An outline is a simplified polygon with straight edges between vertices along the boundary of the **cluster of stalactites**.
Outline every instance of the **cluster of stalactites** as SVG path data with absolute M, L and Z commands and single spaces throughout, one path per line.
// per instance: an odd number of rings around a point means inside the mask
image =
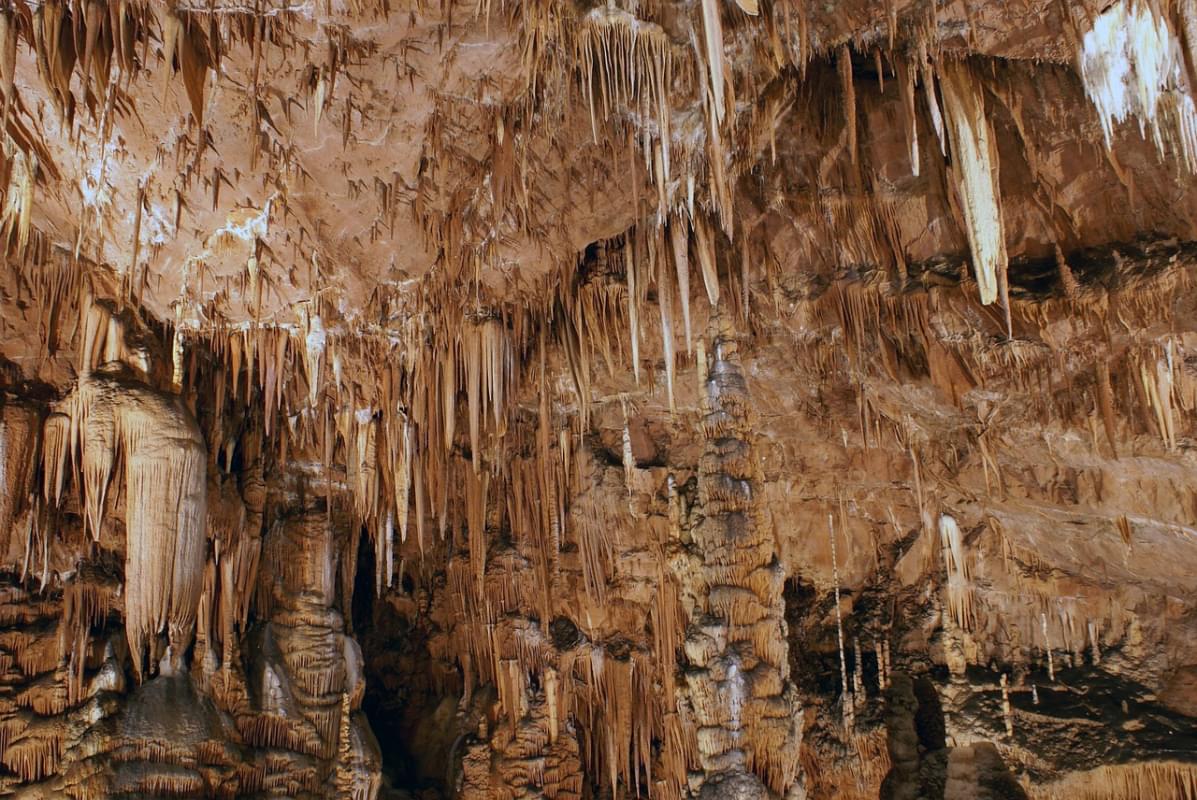
M 136 673 L 142 674 L 147 643 L 153 655 L 162 655 L 155 645 L 157 635 L 168 630 L 171 662 L 176 667 L 192 640 L 200 594 L 206 545 L 206 450 L 196 422 L 177 397 L 158 392 L 114 366 L 80 375 L 75 389 L 46 421 L 43 436 L 44 501 L 54 506 L 61 502 L 67 475 L 79 491 L 87 529 L 98 542 L 104 532 L 104 517 L 112 503 L 114 479 L 123 479 L 126 533 L 125 602 L 126 631 Z M 116 465 L 123 464 L 123 474 L 116 476 Z
M 281 467 L 295 454 L 314 453 L 330 480 L 322 486 L 327 495 L 346 489 L 357 523 L 367 529 L 376 552 L 376 588 L 380 592 L 394 584 L 398 550 L 413 529 L 422 553 L 429 541 L 429 522 L 437 525 L 443 538 L 459 486 L 448 481 L 448 468 L 457 451 L 467 452 L 476 474 L 495 466 L 490 462 L 502 448 L 510 402 L 523 375 L 517 358 L 535 325 L 548 324 L 517 303 L 468 314 L 461 295 L 448 290 L 435 300 L 435 311 L 409 316 L 396 331 L 378 331 L 378 336 L 347 334 L 343 325 L 332 325 L 314 308 L 298 308 L 299 325 L 263 324 L 185 334 L 186 341 L 202 341 L 215 357 L 197 376 L 192 354 L 180 388 L 185 395 L 206 379 L 214 388 L 211 431 L 214 452 L 223 453 L 226 470 L 237 446 L 236 427 L 226 428 L 224 418 L 240 414 L 243 406 L 261 402 L 263 449 L 273 451 Z M 348 370 L 346 364 L 372 364 L 369 374 Z M 332 478 L 338 464 L 345 464 L 345 484 Z
M 1081 38 L 1078 57 L 1081 76 L 1087 92 L 1099 115 L 1107 147 L 1111 148 L 1116 126 L 1134 117 L 1142 136 L 1150 135 L 1161 155 L 1171 154 L 1191 172 L 1197 172 L 1197 106 L 1195 102 L 1197 54 L 1197 9 L 1191 2 L 1161 3 L 1150 0 L 1119 0 L 1092 21 L 1092 26 Z
M 497 723 L 466 756 L 468 796 L 492 796 L 524 782 L 564 797 L 582 789 L 582 769 L 609 787 L 648 787 L 654 796 L 680 797 L 687 765 L 685 731 L 674 704 L 675 652 L 678 642 L 677 600 L 672 581 L 662 574 L 657 600 L 648 612 L 654 634 L 653 647 L 637 647 L 629 656 L 613 656 L 604 643 L 580 640 L 564 647 L 548 637 L 547 622 L 579 602 L 583 613 L 594 614 L 588 632 L 620 602 L 610 588 L 619 571 L 618 556 L 628 521 L 626 509 L 585 491 L 573 479 L 595 469 L 584 449 L 575 453 L 552 408 L 546 364 L 542 361 L 539 413 L 534 424 L 521 423 L 511 437 L 529 449 L 508 459 L 506 471 L 475 473 L 468 459 L 459 456 L 451 461 L 452 517 L 462 521 L 463 549 L 448 565 L 449 618 L 453 620 L 449 651 L 460 665 L 469 701 L 473 687 L 491 684 L 498 688 Z M 577 594 L 564 598 L 558 593 L 576 579 Z M 544 772 L 525 774 L 526 768 L 541 762 Z M 576 555 L 562 554 L 566 543 L 576 544 Z M 574 577 L 561 563 L 574 564 L 581 574 Z M 547 738 L 525 739 L 536 731 L 547 732 Z M 495 542 L 498 530 L 507 531 L 502 543 Z M 665 743 L 659 754 L 652 742 Z
M 696 216 L 695 186 L 705 170 L 711 206 L 729 235 L 735 225 L 733 197 L 734 177 L 730 171 L 731 137 L 735 128 L 735 101 L 731 69 L 726 59 L 721 6 L 714 0 L 703 0 L 694 21 L 695 41 L 691 51 L 676 45 L 661 25 L 609 4 L 583 15 L 572 32 L 573 56 L 596 145 L 603 141 L 599 125 L 619 110 L 629 122 L 628 144 L 633 159 L 639 156 L 657 193 L 657 223 L 664 225 L 676 205 L 684 205 L 690 217 Z M 675 137 L 674 105 L 697 101 L 703 130 L 687 132 Z M 692 87 L 698 88 L 697 97 L 691 99 Z
M 202 661 L 209 673 L 219 666 L 226 672 L 235 665 L 237 638 L 248 631 L 250 609 L 257 584 L 262 555 L 262 530 L 266 497 L 266 489 L 255 436 L 246 436 L 243 440 L 244 458 L 248 465 L 243 471 L 238 482 L 229 480 L 209 485 L 207 525 L 213 551 L 207 561 L 197 618 L 196 659 Z
M 657 23 L 639 19 L 627 10 L 608 7 L 593 10 L 579 20 L 574 35 L 575 57 L 596 143 L 599 138 L 598 122 L 617 107 L 628 108 L 639 122 L 639 140 L 647 170 L 658 190 L 657 224 L 664 227 L 678 211 L 698 228 L 695 197 L 696 177 L 705 172 L 709 193 L 706 204 L 729 237 L 747 235 L 737 228 L 733 202 L 737 160 L 728 156 L 751 143 L 739 140 L 735 80 L 747 78 L 732 67 L 725 38 L 726 4 L 703 0 L 695 6 L 693 51 L 672 50 L 669 37 Z M 982 302 L 1008 304 L 1006 284 L 1007 256 L 998 175 L 998 156 L 981 80 L 967 63 L 947 61 L 929 50 L 929 34 L 922 34 L 904 56 L 894 54 L 892 33 L 897 24 L 895 5 L 891 9 L 891 53 L 902 98 L 903 123 L 912 174 L 921 172 L 916 92 L 921 81 L 928 116 L 945 158 L 951 147 L 952 163 L 948 167 L 959 202 L 954 205 L 969 245 Z M 674 141 L 671 106 L 683 100 L 675 87 L 666 95 L 670 73 L 689 74 L 699 75 L 697 100 L 705 126 L 697 137 L 685 132 Z M 802 67 L 810 54 L 804 11 L 796 34 L 791 29 L 788 9 L 781 21 L 766 13 L 763 24 L 771 37 L 773 56 L 779 65 L 792 56 Z M 836 59 L 842 85 L 846 147 L 854 167 L 858 162 L 858 120 L 851 45 L 843 44 Z M 751 141 L 767 137 L 774 147 L 779 114 L 766 97 L 763 110 L 754 109 L 747 135 Z M 787 46 L 795 36 L 802 42 L 793 55 Z M 696 142 L 706 148 L 697 158 Z M 740 6 L 753 15 L 760 9 Z M 874 51 L 881 74 L 880 52 Z

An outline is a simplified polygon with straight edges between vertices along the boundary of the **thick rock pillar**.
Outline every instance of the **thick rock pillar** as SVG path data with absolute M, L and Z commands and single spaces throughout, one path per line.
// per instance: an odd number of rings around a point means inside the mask
M 701 773 L 690 776 L 691 791 L 700 798 L 760 798 L 797 791 L 799 730 L 798 707 L 788 672 L 788 644 L 783 601 L 784 570 L 778 560 L 774 534 L 758 497 L 759 469 L 753 448 L 750 398 L 738 362 L 736 342 L 717 318 L 712 324 L 711 361 L 705 386 L 706 400 L 702 428 L 706 444 L 700 467 L 690 557 L 681 563 L 678 577 L 693 601 L 684 647 L 689 662 L 683 693 L 693 715 Z

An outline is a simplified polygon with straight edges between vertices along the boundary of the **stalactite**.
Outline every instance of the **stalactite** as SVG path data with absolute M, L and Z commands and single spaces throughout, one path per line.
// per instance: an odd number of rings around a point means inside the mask
M 629 333 L 633 373 L 637 384 L 639 384 L 641 371 L 640 358 L 640 347 L 641 333 L 639 319 L 639 295 L 636 276 L 637 270 L 636 261 L 630 245 L 625 243 L 624 249 L 627 290 Z
M 136 671 L 141 675 L 145 642 L 169 626 L 172 659 L 181 659 L 192 638 L 201 585 L 205 538 L 206 452 L 196 424 L 178 403 L 143 386 L 103 374 L 81 375 L 76 392 L 64 403 L 77 453 L 81 451 L 82 490 L 87 510 L 88 525 L 95 540 L 100 537 L 109 482 L 118 452 L 124 465 L 127 543 L 126 582 L 126 629 Z M 45 454 L 47 475 L 61 469 L 62 451 L 57 444 Z M 64 424 L 59 418 L 52 418 L 50 438 L 57 439 Z
M 863 678 L 863 663 L 861 647 L 858 638 L 854 637 L 853 642 L 854 658 L 852 687 L 853 685 L 854 705 L 863 709 L 867 696 Z
M 919 38 L 917 57 L 920 72 L 920 76 L 928 109 L 940 146 L 941 154 L 946 156 L 948 143 L 943 117 L 937 97 L 935 76 L 936 72 L 928 56 L 926 40 Z
M 847 134 L 847 145 L 850 161 L 853 165 L 857 164 L 857 122 L 856 93 L 854 84 L 851 49 L 845 44 L 840 46 L 837 55 L 837 69 L 840 77 L 842 98 Z
M 23 260 L 26 254 L 32 228 L 35 176 L 38 169 L 38 160 L 36 155 L 18 150 L 13 150 L 4 154 L 9 164 L 9 183 L 4 194 L 4 205 L 0 217 L 0 237 L 4 241 L 5 249 L 15 253 L 18 260 Z
M 1048 675 L 1049 681 L 1055 681 L 1055 674 L 1053 652 L 1050 639 L 1046 613 L 1040 613 L 1041 628 L 1044 640 L 1044 648 L 1046 653 Z
M 39 445 L 44 452 L 48 448 L 62 453 L 62 444 L 59 440 L 47 441 L 45 435 L 39 435 L 38 428 L 41 424 L 41 416 L 36 407 L 22 403 L 6 402 L 0 398 L 0 559 L 11 553 L 14 536 L 24 528 L 25 534 L 24 551 L 28 555 L 33 547 L 34 524 L 39 507 L 36 501 L 34 481 Z M 48 483 L 52 479 L 50 470 L 45 470 L 43 480 Z
M 964 631 L 972 630 L 974 617 L 973 604 L 973 592 L 970 582 L 971 576 L 960 530 L 954 518 L 945 514 L 939 518 L 940 547 L 943 559 L 946 581 L 946 591 L 949 611 L 955 624 Z
M 1175 152 L 1177 160 L 1191 173 L 1197 171 L 1197 111 L 1185 64 L 1184 49 L 1166 14 L 1154 3 L 1119 0 L 1092 20 L 1092 28 L 1082 37 L 1078 58 L 1082 82 L 1099 115 L 1107 149 L 1111 149 L 1115 126 L 1133 116 L 1138 118 L 1140 133 L 1145 139 L 1149 127 L 1154 144 L 1162 156 L 1170 146 Z M 1193 15 L 1186 3 L 1181 14 Z
M 671 248 L 673 253 L 676 269 L 678 291 L 682 304 L 683 323 L 685 331 L 687 354 L 693 354 L 693 342 L 691 322 L 690 299 L 690 272 L 688 252 L 688 237 L 684 220 L 680 216 L 675 218 L 669 227 L 671 240 Z
M 920 154 L 915 96 L 917 73 L 916 67 L 906 60 L 899 60 L 897 68 L 897 80 L 901 97 L 903 113 L 903 129 L 906 139 L 907 151 L 910 157 L 911 173 L 916 177 L 920 175 Z
M 967 65 L 951 63 L 942 65 L 940 75 L 951 136 L 954 160 L 957 166 L 962 207 L 982 304 L 989 304 L 1000 299 L 1006 314 L 1007 335 L 1012 334 L 1006 277 L 1008 260 L 997 169 L 997 156 L 990 123 L 985 112 L 981 84 Z
M 1096 366 L 1098 398 L 1098 402 L 1107 439 L 1114 457 L 1118 458 L 1117 437 L 1115 422 L 1113 393 L 1110 374 L 1109 365 L 1106 361 L 1099 359 Z
M 709 84 L 714 112 L 714 124 L 721 125 L 726 114 L 724 90 L 725 76 L 728 72 L 725 61 L 722 25 L 719 6 L 715 0 L 701 0 L 701 7 L 707 65 L 709 72 Z
M 712 308 L 718 307 L 720 294 L 716 265 L 715 244 L 708 226 L 704 218 L 700 217 L 694 220 L 694 229 L 696 237 L 696 247 L 698 252 L 701 270 L 709 302 Z
M 676 361 L 674 351 L 673 292 L 669 277 L 674 267 L 663 258 L 658 258 L 657 263 L 657 299 L 661 320 L 662 352 L 665 365 L 667 401 L 671 415 L 677 413 L 677 408 L 674 389 L 675 381 Z
M 470 561 L 474 582 L 474 589 L 477 597 L 483 597 L 487 556 L 486 539 L 486 511 L 489 474 L 468 474 L 465 480 Z
M 633 451 L 628 416 L 626 400 L 622 404 L 623 421 L 622 436 L 622 462 L 626 488 L 629 496 L 633 493 L 635 485 L 635 474 L 636 466 Z

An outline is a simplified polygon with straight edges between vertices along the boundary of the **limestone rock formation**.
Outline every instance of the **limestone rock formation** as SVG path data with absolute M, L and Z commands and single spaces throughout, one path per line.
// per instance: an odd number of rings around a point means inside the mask
M 377 800 L 855 800 L 859 798 L 1197 798 L 1197 2 L 1183 0 L 6 0 L 0 3 L 0 795 L 26 798 L 277 797 Z

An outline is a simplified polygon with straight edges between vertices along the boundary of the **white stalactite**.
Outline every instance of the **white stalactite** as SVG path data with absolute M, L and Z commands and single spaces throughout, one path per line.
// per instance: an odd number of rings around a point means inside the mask
M 1133 117 L 1138 121 L 1141 136 L 1150 135 L 1162 155 L 1170 145 L 1190 172 L 1197 171 L 1197 110 L 1186 75 L 1184 50 L 1179 38 L 1153 3 L 1120 0 L 1096 18 L 1091 29 L 1082 37 L 1079 59 L 1082 81 L 1101 121 L 1107 147 L 1111 146 L 1116 126 Z
M 999 194 L 996 152 L 979 82 L 966 65 L 951 63 L 941 67 L 940 78 L 951 136 L 955 170 L 959 182 L 960 198 L 977 282 L 982 303 L 990 304 L 998 300 L 1008 264 L 1003 217 Z
M 942 554 L 946 578 L 948 609 L 954 623 L 963 630 L 970 630 L 972 626 L 972 593 L 969 570 L 961 533 L 954 518 L 946 514 L 940 516 L 939 527 Z

